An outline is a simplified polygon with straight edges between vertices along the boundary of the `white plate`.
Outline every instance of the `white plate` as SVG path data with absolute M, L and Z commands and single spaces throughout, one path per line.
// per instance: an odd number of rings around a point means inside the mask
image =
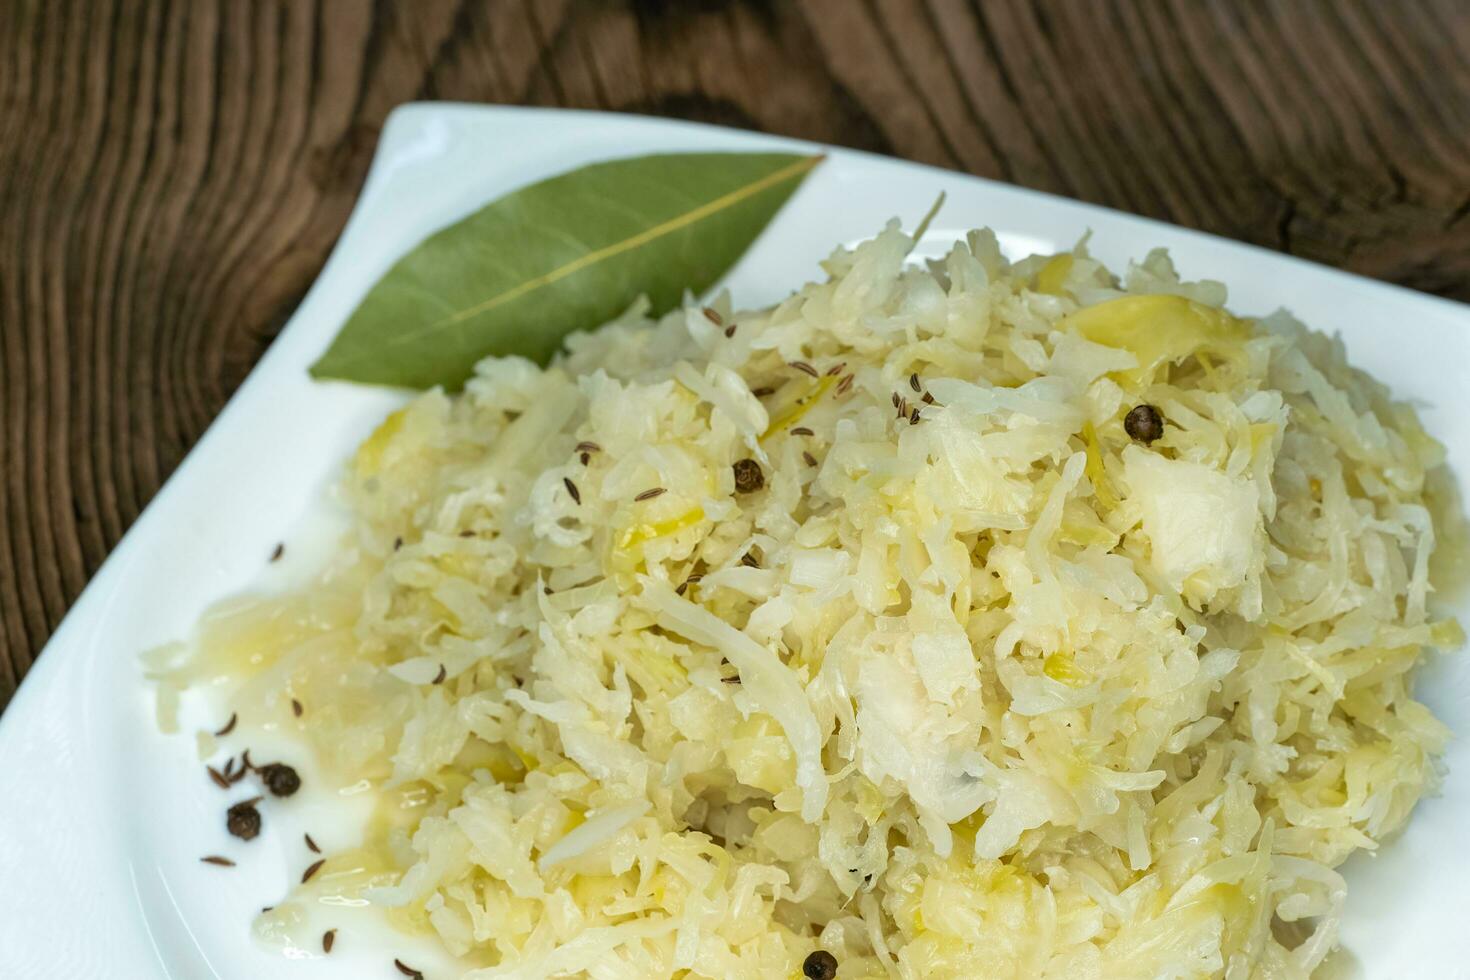
M 309 825 L 328 844 L 350 844 L 346 830 L 332 834 L 320 809 L 305 801 L 244 852 L 223 832 L 220 793 L 202 777 L 191 736 L 163 738 L 153 729 L 151 696 L 140 679 L 136 652 L 185 635 L 206 605 L 247 587 L 278 584 L 308 565 L 311 515 L 350 449 L 401 395 L 309 380 L 305 371 L 374 279 L 422 236 L 516 186 L 596 160 L 663 150 L 815 149 L 798 141 L 661 120 L 603 114 L 416 104 L 392 113 L 360 201 L 325 269 L 278 341 L 84 591 L 0 723 L 0 976 L 204 978 L 395 976 L 390 957 L 411 945 L 373 946 L 362 932 L 344 935 L 331 958 L 289 962 L 253 946 L 247 925 L 255 910 L 281 896 L 306 863 L 298 829 Z M 739 306 L 763 305 L 819 274 L 817 263 L 835 243 L 868 237 L 895 214 L 912 225 L 943 189 L 949 200 L 927 240 L 936 247 L 970 226 L 990 224 L 1012 256 L 1068 247 L 1090 228 L 1094 253 L 1116 266 L 1156 245 L 1169 246 L 1184 275 L 1226 281 L 1234 310 L 1257 315 L 1284 305 L 1317 328 L 1342 331 L 1354 361 L 1420 404 L 1427 429 L 1446 443 L 1455 472 L 1470 475 L 1470 308 L 1214 237 L 959 174 L 849 151 L 832 150 L 727 281 Z M 1346 944 L 1368 978 L 1468 977 L 1462 908 L 1470 896 L 1470 759 L 1464 739 L 1454 742 L 1443 795 L 1420 806 L 1407 832 L 1376 857 L 1350 862 Z M 1470 671 L 1463 657 L 1432 663 L 1424 675 L 1423 696 L 1458 732 L 1470 732 Z M 249 857 L 227 872 L 197 863 L 208 852 Z M 263 575 L 266 555 L 281 540 L 289 542 L 286 560 Z

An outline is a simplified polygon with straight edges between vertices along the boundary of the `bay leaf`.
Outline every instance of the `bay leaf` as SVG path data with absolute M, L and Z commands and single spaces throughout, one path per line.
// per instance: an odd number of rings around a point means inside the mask
M 592 164 L 517 190 L 430 236 L 400 259 L 368 293 L 311 370 L 312 376 L 410 388 L 460 387 L 478 360 L 489 355 L 520 355 L 546 364 L 572 331 L 593 329 L 626 310 L 641 295 L 648 296 L 655 316 L 679 304 L 685 290 L 702 293 L 733 265 L 822 157 L 772 153 L 693 153 L 645 156 Z

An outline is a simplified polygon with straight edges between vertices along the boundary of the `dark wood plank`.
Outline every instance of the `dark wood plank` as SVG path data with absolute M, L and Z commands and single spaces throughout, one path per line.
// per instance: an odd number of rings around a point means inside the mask
M 2 706 L 80 589 L 269 344 L 319 270 L 356 197 L 384 118 L 394 105 L 420 98 L 587 107 L 692 118 L 895 154 L 1187 224 L 1461 300 L 1470 300 L 1470 8 L 1460 0 L 1213 0 L 762 0 L 753 3 L 712 0 L 14 0 L 0 5 L 0 619 L 0 702 Z

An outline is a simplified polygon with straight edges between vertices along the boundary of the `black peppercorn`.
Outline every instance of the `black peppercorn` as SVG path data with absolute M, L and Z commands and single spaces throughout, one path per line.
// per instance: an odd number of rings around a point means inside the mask
M 744 494 L 759 491 L 764 487 L 765 481 L 763 472 L 758 462 L 753 459 L 748 458 L 739 460 L 733 466 L 736 492 Z
M 261 827 L 261 816 L 255 805 L 259 798 L 235 803 L 227 810 L 227 830 L 234 836 L 246 841 L 254 839 L 259 834 Z
M 811 980 L 832 980 L 836 975 L 836 957 L 824 949 L 819 950 L 808 956 L 801 966 L 801 973 Z
M 281 763 L 271 763 L 258 768 L 258 772 L 264 784 L 271 794 L 278 797 L 288 797 L 297 792 L 301 784 L 300 777 L 292 767 Z
M 802 968 L 804 976 L 812 980 L 834 980 L 838 971 L 838 962 L 832 954 L 824 950 L 817 950 L 806 957 Z
M 1141 404 L 1129 411 L 1124 421 L 1125 430 L 1132 439 L 1147 444 L 1152 443 L 1163 435 L 1163 417 L 1153 405 Z

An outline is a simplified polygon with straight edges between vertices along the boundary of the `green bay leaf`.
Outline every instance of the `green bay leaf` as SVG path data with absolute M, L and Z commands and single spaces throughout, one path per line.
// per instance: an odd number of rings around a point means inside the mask
M 545 365 L 570 332 L 593 329 L 626 310 L 641 295 L 648 296 L 655 316 L 679 304 L 685 289 L 703 293 L 733 265 L 822 157 L 785 154 L 690 153 L 636 157 L 590 165 L 517 190 L 430 236 L 393 265 L 364 298 L 310 372 L 317 377 L 413 388 L 460 387 L 478 360 L 489 355 L 522 355 Z

